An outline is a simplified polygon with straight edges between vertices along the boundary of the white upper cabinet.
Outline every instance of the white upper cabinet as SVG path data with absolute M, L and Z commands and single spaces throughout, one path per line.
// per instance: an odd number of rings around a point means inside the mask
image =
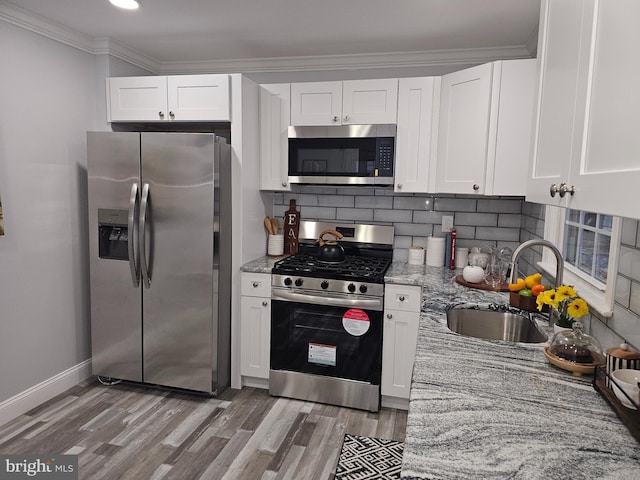
M 440 93 L 440 77 L 420 77 L 418 78 L 400 78 L 398 89 L 398 107 L 394 191 L 404 193 L 413 193 L 432 192 L 435 188 L 435 179 L 431 171 L 431 165 L 435 161 L 436 155 Z
M 107 113 L 109 122 L 125 121 L 161 121 L 168 120 L 167 101 L 167 84 L 166 77 L 145 76 L 143 77 L 119 77 L 107 79 Z
M 485 195 L 523 196 L 527 186 L 533 126 L 536 68 L 536 59 L 524 59 L 494 62 L 491 109 L 485 190 Z
M 260 141 L 260 153 L 261 181 L 260 188 L 264 190 L 291 190 L 288 181 L 288 140 L 287 131 L 290 124 L 290 84 L 266 84 L 260 86 L 259 97 Z
M 398 79 L 373 79 L 336 82 L 317 82 L 295 83 L 291 84 L 291 124 L 297 126 L 315 126 L 361 124 L 395 124 L 397 113 Z
M 640 57 L 626 53 L 632 46 L 640 43 L 640 31 L 637 27 L 637 20 L 640 16 L 640 2 L 632 0 L 544 0 L 541 11 L 541 34 L 539 42 L 540 71 L 537 106 L 537 124 L 530 178 L 527 191 L 527 200 L 640 219 L 640 199 L 640 136 L 638 132 L 638 115 L 640 104 L 637 80 L 640 76 Z M 553 184 L 558 190 L 552 198 L 551 191 Z
M 566 205 L 566 197 L 557 193 L 550 195 L 550 188 L 568 182 L 570 164 L 573 156 L 579 154 L 584 116 L 584 106 L 588 61 L 588 55 L 593 15 L 593 3 L 580 0 L 563 0 L 541 3 L 541 25 L 538 48 L 539 75 L 537 89 L 536 121 L 530 175 L 527 188 L 527 200 L 540 203 Z
M 107 114 L 109 122 L 145 121 L 149 122 L 178 121 L 230 121 L 230 83 L 228 74 L 220 75 L 194 75 L 127 77 L 107 78 Z
M 485 183 L 490 112 L 493 64 L 488 63 L 442 76 L 437 159 L 436 166 L 436 192 L 476 194 L 485 194 Z

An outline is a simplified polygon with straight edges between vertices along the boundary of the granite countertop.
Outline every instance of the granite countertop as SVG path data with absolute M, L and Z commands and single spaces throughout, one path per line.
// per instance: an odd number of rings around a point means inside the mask
M 386 283 L 423 284 L 424 290 L 408 416 L 401 479 L 418 479 L 621 479 L 640 478 L 640 447 L 606 402 L 591 386 L 592 376 L 576 377 L 547 363 L 542 351 L 544 344 L 511 343 L 466 337 L 449 331 L 446 325 L 446 310 L 452 306 L 477 306 L 484 308 L 508 304 L 508 294 L 467 288 L 457 284 L 454 277 L 461 272 L 432 267 L 415 267 L 395 262 L 387 272 Z M 541 320 L 538 325 L 543 329 L 547 326 Z
M 242 265 L 240 269 L 242 272 L 257 273 L 266 273 L 270 274 L 273 267 L 276 262 L 282 259 L 287 257 L 289 255 L 284 255 L 280 256 L 264 256 L 252 261 Z

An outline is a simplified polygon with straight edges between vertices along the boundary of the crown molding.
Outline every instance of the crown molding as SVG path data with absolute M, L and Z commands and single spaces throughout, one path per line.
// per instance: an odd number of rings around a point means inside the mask
M 528 40 L 526 45 L 509 47 L 422 51 L 366 54 L 259 58 L 204 61 L 200 62 L 161 62 L 138 51 L 107 38 L 92 38 L 15 5 L 4 2 L 0 4 L 0 19 L 17 26 L 88 53 L 110 55 L 156 74 L 221 73 L 235 72 L 244 73 L 264 73 L 391 68 L 442 66 L 462 67 L 498 60 L 525 58 L 531 58 L 537 46 L 537 30 Z
M 499 60 L 526 58 L 531 58 L 531 53 L 526 46 L 517 46 L 513 47 L 465 49 L 409 52 L 398 52 L 379 54 L 335 55 L 300 57 L 282 57 L 242 59 L 195 62 L 161 62 L 159 74 L 191 73 L 225 73 L 229 72 L 252 73 L 333 70 L 345 70 L 383 68 L 423 67 L 444 65 L 451 66 L 461 65 L 465 66 Z

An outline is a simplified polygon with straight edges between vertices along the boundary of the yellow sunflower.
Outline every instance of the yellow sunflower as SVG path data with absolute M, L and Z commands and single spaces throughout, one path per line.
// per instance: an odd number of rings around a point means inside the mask
M 537 296 L 536 300 L 537 308 L 540 312 L 544 305 L 549 305 L 554 308 L 557 308 L 559 303 L 557 292 L 553 289 L 544 291 Z
M 557 288 L 556 293 L 557 291 L 556 298 L 559 303 L 564 300 L 576 297 L 577 293 L 573 287 L 565 285 L 562 285 Z
M 583 316 L 589 313 L 588 305 L 583 299 L 577 298 L 570 303 L 567 308 L 567 313 L 570 317 L 574 318 L 578 318 Z

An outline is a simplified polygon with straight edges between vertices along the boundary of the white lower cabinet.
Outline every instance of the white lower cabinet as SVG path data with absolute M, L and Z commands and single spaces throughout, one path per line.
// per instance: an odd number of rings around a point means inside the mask
M 381 392 L 383 396 L 405 399 L 409 399 L 421 306 L 422 290 L 421 286 L 395 285 L 386 285 L 385 290 L 385 300 L 382 366 Z
M 242 376 L 264 379 L 268 379 L 269 375 L 270 355 L 270 319 L 271 301 L 270 297 L 271 285 L 271 274 L 241 273 L 242 288 L 241 303 L 241 320 L 240 333 L 241 363 L 240 370 Z

